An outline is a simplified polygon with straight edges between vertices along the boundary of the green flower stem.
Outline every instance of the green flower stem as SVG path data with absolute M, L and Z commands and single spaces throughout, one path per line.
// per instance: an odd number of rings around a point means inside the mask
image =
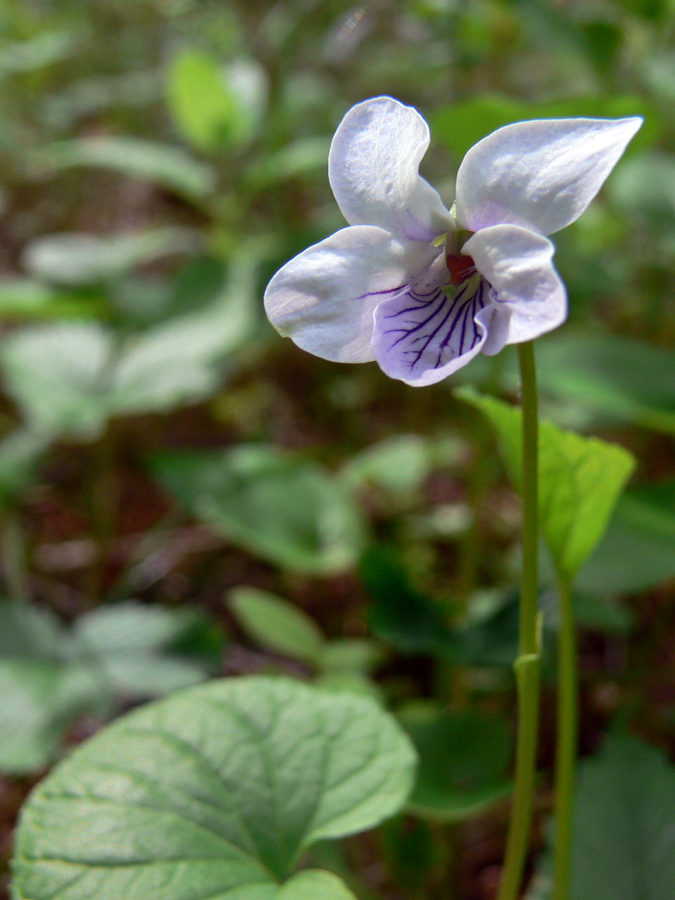
M 566 900 L 569 894 L 575 778 L 575 767 L 577 752 L 578 718 L 578 686 L 577 661 L 574 620 L 569 581 L 560 583 L 559 596 L 560 617 L 558 643 L 558 697 L 554 808 L 555 818 L 555 847 L 553 881 L 553 900 Z
M 522 440 L 523 553 L 520 606 L 519 651 L 515 666 L 518 706 L 518 722 L 514 790 L 504 866 L 497 900 L 515 900 L 519 897 L 523 871 L 529 844 L 535 788 L 539 701 L 540 659 L 540 632 L 537 600 L 538 578 L 538 420 L 536 378 L 533 342 L 518 345 L 521 379 L 522 401 Z

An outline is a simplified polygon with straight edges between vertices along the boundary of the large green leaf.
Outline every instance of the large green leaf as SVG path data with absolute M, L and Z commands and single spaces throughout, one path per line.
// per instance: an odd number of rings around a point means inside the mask
M 254 444 L 241 446 L 219 453 L 186 453 L 167 455 L 154 460 L 154 469 L 161 481 L 192 514 L 215 527 L 231 540 L 286 567 L 327 576 L 346 569 L 355 563 L 363 541 L 363 526 L 357 510 L 340 481 L 312 462 L 270 446 Z
M 26 804 L 16 838 L 14 896 L 46 900 L 58 893 L 63 900 L 83 900 L 94 895 L 100 900 L 195 900 L 200 897 L 221 897 L 233 900 L 340 898 L 350 896 L 329 875 L 309 873 L 295 878 L 278 893 L 278 883 L 290 875 L 307 847 L 321 838 L 334 838 L 372 827 L 401 808 L 412 786 L 415 752 L 393 719 L 370 700 L 350 694 L 330 694 L 288 679 L 251 678 L 213 682 L 178 694 L 123 717 L 79 749 L 40 785 Z
M 508 721 L 500 717 L 485 715 L 475 711 L 445 711 L 431 702 L 416 702 L 400 711 L 399 719 L 412 740 L 419 754 L 418 778 L 409 804 L 412 810 L 424 816 L 444 821 L 457 821 L 477 814 L 509 792 L 511 784 L 508 774 L 512 753 L 512 737 Z
M 576 800 L 571 900 L 671 900 L 675 883 L 675 769 L 662 751 L 632 737 L 621 737 L 608 740 L 599 754 L 582 764 Z
M 560 429 L 549 422 L 541 421 L 539 429 L 539 514 L 543 532 L 559 575 L 566 580 L 571 580 L 602 537 L 615 504 L 635 465 L 633 456 L 622 447 Z M 512 477 L 516 483 L 520 483 L 522 463 L 521 410 L 501 401 L 461 388 L 456 394 L 484 411 L 498 432 Z

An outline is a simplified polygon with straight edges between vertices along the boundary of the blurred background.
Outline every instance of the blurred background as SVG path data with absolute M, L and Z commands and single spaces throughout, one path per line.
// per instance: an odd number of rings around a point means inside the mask
M 340 0 L 2 0 L 0 7 L 0 556 L 0 862 L 5 883 L 15 817 L 30 788 L 66 750 L 132 705 L 212 676 L 274 671 L 375 695 L 398 713 L 422 752 L 422 772 L 411 810 L 371 836 L 326 851 L 320 863 L 344 874 L 360 898 L 493 898 L 503 851 L 511 759 L 520 509 L 486 421 L 452 392 L 463 383 L 512 400 L 518 391 L 515 352 L 477 359 L 448 382 L 419 391 L 388 380 L 375 365 L 339 366 L 311 357 L 275 335 L 261 310 L 264 286 L 280 264 L 345 224 L 327 185 L 329 139 L 348 108 L 366 98 L 386 93 L 418 108 L 431 125 L 432 143 L 421 171 L 451 204 L 456 170 L 469 146 L 502 124 L 539 117 L 643 115 L 645 123 L 599 197 L 581 220 L 556 237 L 556 263 L 571 295 L 569 323 L 536 343 L 543 412 L 558 424 L 620 443 L 637 456 L 637 470 L 602 542 L 577 581 L 582 687 L 581 754 L 593 755 L 607 733 L 627 727 L 651 744 L 675 751 L 675 3 L 671 0 L 374 0 L 357 4 Z M 540 764 L 543 776 L 530 871 L 545 867 L 554 739 L 552 703 L 545 703 Z M 557 629 L 550 565 L 542 558 L 542 600 L 548 641 Z M 553 657 L 543 691 L 554 698 Z M 452 767 L 437 753 L 450 746 Z

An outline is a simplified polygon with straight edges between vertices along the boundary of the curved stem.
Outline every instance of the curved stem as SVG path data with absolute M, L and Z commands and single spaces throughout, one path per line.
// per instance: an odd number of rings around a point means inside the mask
M 568 582 L 561 582 L 559 593 L 560 620 L 558 642 L 558 700 L 554 806 L 555 822 L 555 843 L 553 885 L 553 900 L 566 900 L 569 893 L 575 778 L 575 767 L 577 751 L 578 719 L 577 703 L 578 683 L 575 632 L 570 586 Z
M 536 377 L 533 344 L 528 342 L 518 345 L 522 391 L 522 487 L 523 509 L 523 554 L 520 601 L 519 652 L 515 665 L 518 704 L 518 720 L 514 791 L 504 864 L 498 900 L 518 900 L 529 842 L 535 788 L 538 723 L 540 661 L 540 633 L 537 600 L 538 576 L 538 424 Z

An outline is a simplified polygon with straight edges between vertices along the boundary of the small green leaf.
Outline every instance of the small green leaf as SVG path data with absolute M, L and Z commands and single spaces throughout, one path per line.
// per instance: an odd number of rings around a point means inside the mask
M 267 592 L 253 588 L 241 587 L 231 591 L 231 606 L 242 627 L 262 645 L 277 653 L 316 665 L 324 643 L 324 637 L 313 619 L 296 606 L 281 598 Z
M 16 896 L 47 900 L 57 892 L 63 900 L 83 900 L 94 895 L 100 900 L 193 900 L 197 897 L 279 898 L 323 897 L 348 900 L 349 894 L 333 877 L 311 872 L 292 880 L 279 891 L 279 882 L 289 876 L 307 847 L 321 838 L 334 838 L 369 828 L 396 812 L 405 801 L 412 783 L 415 753 L 393 718 L 370 700 L 351 694 L 330 694 L 288 679 L 243 678 L 213 682 L 177 694 L 124 716 L 74 752 L 41 783 L 24 808 L 16 840 L 14 871 Z
M 451 639 L 446 619 L 439 604 L 417 591 L 409 582 L 405 572 L 398 561 L 387 551 L 379 547 L 372 547 L 363 556 L 361 563 L 361 573 L 366 589 L 374 601 L 369 612 L 370 627 L 377 638 L 407 653 L 425 653 L 438 651 Z
M 99 674 L 89 667 L 67 661 L 71 640 L 53 615 L 22 603 L 0 602 L 0 710 L 0 771 L 22 773 L 33 771 L 46 765 L 56 757 L 63 732 L 76 716 L 84 710 L 102 712 L 107 702 L 106 688 L 101 685 Z
M 283 566 L 320 575 L 331 575 L 351 567 L 357 559 L 363 540 L 363 525 L 356 508 L 338 480 L 310 461 L 270 446 L 254 444 L 240 446 L 221 453 L 185 453 L 168 455 L 155 460 L 154 469 L 162 482 L 192 514 L 215 527 L 231 540 Z
M 222 650 L 222 636 L 213 629 L 209 620 L 194 611 L 170 610 L 128 602 L 102 607 L 80 617 L 71 629 L 61 626 L 54 616 L 25 604 L 0 602 L 0 753 L 0 771 L 30 772 L 51 762 L 59 755 L 63 733 L 78 715 L 85 712 L 107 716 L 111 711 L 115 695 L 146 699 L 203 681 L 213 672 Z
M 261 190 L 291 179 L 318 173 L 324 174 L 326 169 L 331 139 L 320 137 L 310 137 L 296 140 L 275 153 L 250 166 L 245 173 L 245 179 L 254 189 Z
M 103 432 L 110 416 L 165 410 L 209 396 L 221 379 L 224 360 L 249 334 L 255 322 L 256 259 L 248 255 L 232 262 L 221 291 L 206 308 L 178 316 L 123 341 L 111 327 L 95 322 L 35 326 L 18 332 L 7 339 L 0 354 L 9 392 L 22 408 L 32 428 L 41 433 L 93 440 Z
M 213 195 L 216 188 L 217 176 L 215 171 L 207 164 L 197 160 L 180 148 L 144 139 L 127 137 L 103 137 L 68 140 L 49 145 L 30 155 L 28 162 L 30 171 L 37 177 L 56 171 L 82 166 L 111 169 L 129 177 L 154 183 L 191 201 L 202 201 Z
M 541 421 L 539 429 L 539 512 L 542 529 L 558 573 L 564 580 L 572 580 L 603 534 L 616 502 L 635 465 L 634 457 L 622 447 L 560 429 L 548 421 Z M 521 410 L 493 398 L 479 395 L 469 389 L 459 389 L 456 394 L 485 413 L 499 434 L 510 473 L 517 485 L 520 481 L 522 463 Z
M 278 890 L 274 900 L 356 900 L 353 894 L 336 875 L 322 870 L 304 870 L 295 875 Z
M 321 652 L 319 663 L 323 669 L 337 671 L 348 671 L 362 673 L 370 672 L 382 662 L 385 655 L 381 646 L 371 640 L 354 638 L 335 639 L 324 643 Z
M 8 41 L 5 37 L 0 53 L 0 77 L 6 73 L 18 73 L 33 72 L 45 67 L 64 61 L 74 56 L 83 49 L 83 35 L 76 32 L 63 30 L 43 32 L 28 40 L 16 41 Z
M 167 410 L 186 402 L 193 402 L 211 394 L 221 381 L 224 360 L 249 336 L 256 322 L 257 260 L 249 254 L 232 261 L 220 290 L 209 304 L 199 310 L 175 316 L 125 343 L 117 363 L 110 402 L 115 413 L 122 414 Z
M 13 278 L 0 281 L 0 316 L 4 319 L 14 320 L 67 318 L 93 316 L 104 310 L 104 300 L 94 294 L 71 292 L 63 292 L 32 279 L 26 278 Z
M 616 737 L 608 740 L 597 755 L 582 764 L 576 798 L 571 899 L 578 900 L 671 900 L 675 881 L 675 770 L 662 751 L 632 737 Z
M 73 628 L 73 661 L 81 660 L 97 668 L 108 687 L 120 695 L 145 699 L 163 695 L 203 681 L 214 671 L 220 654 L 211 654 L 209 634 L 212 630 L 209 620 L 194 610 L 171 610 L 128 601 L 102 607 L 80 617 Z M 185 644 L 196 643 L 195 652 L 186 652 Z M 219 650 L 224 642 L 217 632 L 214 636 Z
M 409 804 L 410 808 L 419 814 L 444 821 L 456 821 L 476 815 L 509 792 L 511 788 L 508 772 L 512 754 L 511 731 L 507 719 L 482 714 L 475 711 L 445 712 L 433 703 L 420 701 L 412 704 L 400 711 L 399 719 L 419 752 L 418 779 Z
M 211 152 L 226 144 L 241 142 L 250 136 L 251 122 L 237 96 L 231 89 L 224 72 L 211 57 L 195 49 L 187 49 L 178 54 L 169 68 L 167 86 L 169 109 L 181 133 L 186 140 L 202 151 Z
M 102 237 L 86 233 L 65 233 L 48 235 L 32 240 L 24 255 L 24 265 L 33 275 L 50 283 L 63 286 L 78 287 L 100 284 L 120 277 L 139 265 L 158 261 L 164 257 L 193 252 L 199 245 L 200 240 L 198 232 L 184 228 L 165 227 L 155 229 Z
M 430 473 L 432 466 L 432 449 L 429 441 L 417 435 L 399 435 L 371 446 L 351 459 L 343 471 L 343 476 L 349 486 L 358 487 L 364 484 L 372 484 L 394 494 L 412 494 L 419 489 Z
M 0 504 L 15 503 L 19 496 L 32 480 L 38 463 L 47 450 L 49 441 L 42 435 L 37 435 L 29 431 L 17 430 L 0 440 Z
M 596 595 L 609 595 L 613 593 L 632 593 L 650 588 L 675 575 L 675 482 L 669 481 L 664 483 L 641 487 L 628 491 L 619 501 L 614 515 L 604 536 L 597 549 L 580 571 L 577 583 L 578 589 Z
M 65 325 L 41 325 L 19 331 L 6 340 L 1 355 L 8 392 L 22 408 L 31 427 L 39 433 L 94 439 L 103 431 L 110 412 L 106 392 L 106 373 L 113 352 L 114 336 L 112 331 L 95 322 L 84 322 Z

